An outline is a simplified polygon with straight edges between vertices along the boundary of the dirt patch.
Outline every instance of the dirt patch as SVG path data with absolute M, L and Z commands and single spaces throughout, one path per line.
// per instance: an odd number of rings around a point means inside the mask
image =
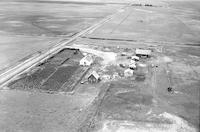
M 200 48 L 198 47 L 186 47 L 188 48 L 184 48 L 179 52 L 182 52 L 186 54 L 200 57 Z
M 195 81 L 197 82 L 194 82 L 190 84 L 189 83 L 187 84 L 183 84 L 176 87 L 176 91 L 177 90 L 181 92 L 191 96 L 196 100 L 199 102 L 200 102 L 199 100 L 200 94 L 200 90 L 199 85 L 200 87 L 200 81 Z
M 119 93 L 115 95 L 109 95 L 109 92 L 108 94 L 105 98 L 105 99 L 102 104 L 102 108 L 106 110 L 117 111 L 115 110 L 119 111 L 123 112 L 127 107 L 129 109 L 131 105 L 133 108 L 135 107 L 137 109 L 135 106 L 140 105 L 151 105 L 152 103 L 152 99 L 153 97 L 149 95 L 145 95 L 139 94 L 139 96 L 137 92 L 126 92 L 124 93 Z M 120 110 L 119 108 L 120 106 Z M 134 109 L 132 110 L 134 111 Z
M 199 104 L 196 104 L 192 102 L 188 102 L 190 103 L 184 103 L 183 105 L 185 109 L 186 109 L 188 113 L 194 112 L 196 108 L 197 112 L 198 111 L 199 107 L 200 109 Z
M 126 93 L 121 93 L 117 95 L 117 97 L 122 99 L 127 102 L 129 102 L 135 104 L 150 105 L 152 104 L 152 98 L 154 98 L 150 95 L 141 95 L 143 94 L 139 95 L 138 95 L 134 92 L 130 92 Z
M 116 82 L 111 84 L 99 107 L 99 111 L 100 115 L 106 118 L 118 119 L 123 120 L 134 120 L 141 119 L 144 117 L 144 113 L 148 110 L 146 108 L 151 105 L 152 105 L 152 101 L 153 97 L 151 95 L 145 94 L 147 95 L 139 93 L 139 89 L 136 87 L 131 85 L 131 83 Z M 143 117 L 142 115 L 136 115 L 137 112 L 139 112 L 143 113 Z
M 137 81 L 144 81 L 145 79 L 145 75 L 137 75 L 135 79 Z
M 183 103 L 182 105 L 184 109 L 184 111 L 188 114 L 182 114 L 180 113 L 178 114 L 182 117 L 191 124 L 192 124 L 196 127 L 198 128 L 200 124 L 199 118 L 200 118 L 199 112 L 200 106 L 199 104 L 193 102 L 189 102 L 187 103 Z

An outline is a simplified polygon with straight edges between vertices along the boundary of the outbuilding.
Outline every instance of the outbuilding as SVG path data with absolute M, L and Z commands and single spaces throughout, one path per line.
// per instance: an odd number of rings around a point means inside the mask
M 135 51 L 136 55 L 136 56 L 141 57 L 150 57 L 151 54 L 151 50 L 141 49 L 136 49 L 136 53 Z
M 96 71 L 93 71 L 88 77 L 88 82 L 91 83 L 96 83 L 100 81 L 100 77 Z
M 93 58 L 90 56 L 88 55 L 84 57 L 80 60 L 80 65 L 83 66 L 90 66 L 93 62 Z
M 137 56 L 131 56 L 131 59 L 135 61 L 139 61 L 139 57 Z
M 133 76 L 134 71 L 130 69 L 126 69 L 124 72 L 124 76 L 126 77 L 130 77 Z
M 135 63 L 131 63 L 130 65 L 129 63 L 129 67 L 131 70 L 135 70 L 137 68 Z

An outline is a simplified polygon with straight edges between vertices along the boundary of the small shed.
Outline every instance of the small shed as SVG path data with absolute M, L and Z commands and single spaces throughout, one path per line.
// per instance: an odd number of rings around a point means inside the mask
M 100 81 L 100 77 L 96 71 L 93 71 L 88 77 L 88 82 L 91 83 L 96 83 Z
M 133 76 L 134 71 L 130 69 L 126 69 L 124 72 L 124 76 L 127 77 Z
M 122 56 L 127 56 L 127 53 L 126 52 L 122 52 L 121 55 Z
M 131 56 L 131 59 L 135 61 L 139 61 L 139 57 L 137 56 Z
M 130 60 L 131 65 L 132 64 L 136 64 L 136 61 L 134 60 Z
M 83 66 L 90 66 L 93 62 L 93 58 L 90 56 L 88 55 L 84 57 L 80 60 L 80 65 Z
M 136 56 L 141 57 L 150 57 L 151 53 L 151 50 L 141 49 L 136 49 Z
M 129 68 L 133 70 L 135 70 L 137 68 L 135 63 L 131 63 L 130 65 L 129 63 Z

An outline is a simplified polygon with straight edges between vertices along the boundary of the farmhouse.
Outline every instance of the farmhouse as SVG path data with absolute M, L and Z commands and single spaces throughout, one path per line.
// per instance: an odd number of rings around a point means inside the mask
M 96 83 L 100 81 L 100 77 L 96 71 L 93 71 L 88 77 L 88 82 L 91 83 Z
M 151 53 L 151 50 L 140 49 L 136 49 L 136 56 L 141 57 L 150 57 Z
M 80 65 L 83 66 L 90 66 L 93 62 L 93 58 L 92 57 L 87 55 L 88 56 L 83 57 L 80 61 Z

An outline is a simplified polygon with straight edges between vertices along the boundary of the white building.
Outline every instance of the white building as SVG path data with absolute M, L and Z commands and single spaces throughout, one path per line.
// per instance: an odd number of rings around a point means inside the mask
M 124 76 L 127 77 L 133 76 L 134 71 L 130 69 L 126 69 L 124 72 Z
M 135 53 L 136 51 L 136 56 L 141 57 L 143 56 L 148 57 L 151 55 L 151 50 L 141 49 L 136 49 Z
M 131 63 L 130 65 L 129 63 L 129 68 L 133 70 L 137 69 L 136 68 L 136 64 L 135 63 Z
M 87 55 L 88 56 L 83 57 L 80 61 L 80 65 L 83 66 L 90 66 L 93 62 L 93 58 L 92 57 Z

